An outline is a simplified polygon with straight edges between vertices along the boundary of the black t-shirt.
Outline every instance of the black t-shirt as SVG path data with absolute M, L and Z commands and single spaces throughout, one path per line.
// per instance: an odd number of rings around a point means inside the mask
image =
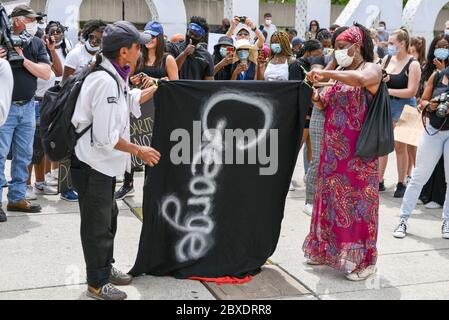
M 205 49 L 201 46 L 198 46 L 194 53 L 186 58 L 184 63 L 179 71 L 180 79 L 185 80 L 204 80 L 205 77 L 214 77 L 214 64 L 212 55 Z M 182 42 L 178 43 L 167 43 L 167 50 L 170 54 L 176 58 L 184 51 L 187 46 L 187 42 Z
M 28 71 L 28 70 L 23 66 L 13 68 L 14 84 L 13 98 L 11 99 L 14 101 L 26 101 L 31 100 L 34 96 L 36 92 L 37 88 L 37 78 Z M 50 64 L 49 55 L 48 57 L 47 51 L 41 39 L 34 37 L 31 42 L 23 51 L 25 57 L 29 60 L 35 63 L 43 63 Z
M 289 67 L 289 80 L 304 81 L 306 77 L 303 68 L 308 72 L 310 71 L 311 67 L 310 63 L 306 60 L 301 58 L 300 59 L 296 59 Z M 312 116 L 313 107 L 313 103 L 311 99 L 309 100 L 307 105 L 308 107 L 308 116 Z
M 449 85 L 443 84 L 443 80 L 445 75 L 449 78 L 449 69 L 447 68 L 442 72 L 438 72 L 434 81 L 434 87 L 432 95 L 434 99 L 439 96 L 445 92 L 449 92 Z M 436 112 L 428 111 L 427 115 L 430 121 L 430 125 L 436 129 L 441 129 L 441 131 L 449 131 L 449 116 L 444 117 L 446 118 L 441 118 L 437 116 Z

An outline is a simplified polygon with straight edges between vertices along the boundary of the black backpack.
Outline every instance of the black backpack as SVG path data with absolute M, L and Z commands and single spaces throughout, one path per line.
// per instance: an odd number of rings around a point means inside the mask
M 51 161 L 58 162 L 66 159 L 70 159 L 72 155 L 77 142 L 85 133 L 92 129 L 91 125 L 78 134 L 71 121 L 74 113 L 77 100 L 84 82 L 88 75 L 94 72 L 103 71 L 107 72 L 117 83 L 119 95 L 120 97 L 120 86 L 114 74 L 101 66 L 89 67 L 84 69 L 78 74 L 69 78 L 63 86 L 57 85 L 49 89 L 44 96 L 41 107 L 40 129 L 42 144 L 45 153 Z

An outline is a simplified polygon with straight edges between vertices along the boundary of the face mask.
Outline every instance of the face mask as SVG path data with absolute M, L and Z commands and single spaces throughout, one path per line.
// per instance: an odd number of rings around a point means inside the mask
M 340 66 L 344 68 L 349 66 L 353 63 L 354 57 L 350 57 L 348 54 L 348 52 L 349 48 L 345 49 L 339 50 L 335 50 L 335 57 L 338 64 Z
M 378 27 L 377 31 L 380 32 L 384 32 L 385 31 L 385 27 Z
M 227 55 L 227 48 L 223 47 L 221 48 L 220 49 L 220 54 L 224 59 Z
M 25 24 L 26 26 L 26 30 L 29 34 L 33 36 L 37 33 L 38 29 L 38 25 L 37 22 L 33 22 Z
M 449 55 L 449 49 L 441 48 L 434 50 L 434 55 L 436 59 L 442 60 L 444 61 L 448 59 Z
M 323 51 L 323 53 L 325 56 L 331 54 L 331 50 L 328 48 L 324 48 Z
M 265 19 L 265 23 L 268 27 L 269 26 L 272 24 L 272 20 L 271 19 L 267 19 L 266 21 Z
M 58 47 L 61 46 L 63 42 L 63 40 L 60 41 L 54 44 Z
M 91 45 L 89 41 L 86 41 L 85 45 L 87 50 L 91 52 L 97 52 L 101 50 L 101 47 L 95 47 L 91 46 Z
M 446 37 L 447 36 L 449 35 L 449 29 L 446 29 L 444 33 L 445 33 Z
M 47 26 L 47 24 L 45 23 L 43 24 L 38 24 L 38 28 L 42 30 L 45 30 Z
M 398 54 L 398 50 L 396 46 L 394 45 L 388 45 L 388 55 L 393 56 L 397 55 Z
M 240 60 L 248 60 L 250 54 L 248 50 L 240 50 L 242 51 L 238 51 L 238 53 L 237 53 Z
M 271 47 L 271 49 L 274 54 L 278 54 L 282 52 L 282 49 L 280 44 L 272 44 Z
M 187 44 L 190 43 L 190 39 L 192 41 L 192 45 L 196 46 L 202 41 L 200 40 L 199 40 L 192 38 L 187 35 L 186 36 L 186 42 Z
M 376 46 L 378 45 L 374 46 L 374 50 L 373 50 L 376 55 L 378 51 L 378 46 Z

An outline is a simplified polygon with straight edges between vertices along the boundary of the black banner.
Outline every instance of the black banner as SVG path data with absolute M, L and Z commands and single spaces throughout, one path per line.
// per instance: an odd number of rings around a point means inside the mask
M 138 145 L 145 146 L 151 146 L 151 142 L 153 133 L 155 108 L 153 99 L 141 106 L 142 115 L 138 120 L 131 114 L 130 124 L 131 142 Z M 132 156 L 132 168 L 145 165 L 142 160 L 133 155 Z
M 150 169 L 144 189 L 143 213 L 144 221 L 136 263 L 130 273 L 136 276 L 144 273 L 159 276 L 171 275 L 179 278 L 201 277 L 214 278 L 232 276 L 241 278 L 259 273 L 260 268 L 275 251 L 278 242 L 286 198 L 297 158 L 311 92 L 306 86 L 299 82 L 215 81 L 177 81 L 162 83 L 155 98 L 156 118 L 152 146 L 162 153 L 161 163 L 155 169 Z

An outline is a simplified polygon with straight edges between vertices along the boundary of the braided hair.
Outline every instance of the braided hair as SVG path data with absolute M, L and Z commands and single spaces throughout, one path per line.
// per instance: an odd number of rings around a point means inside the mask
M 293 52 L 291 48 L 290 40 L 288 34 L 285 32 L 280 32 L 276 31 L 272 36 L 272 38 L 276 36 L 279 41 L 279 43 L 282 49 L 281 54 L 286 56 L 289 57 L 293 56 Z M 275 55 L 272 51 L 270 54 L 270 60 L 274 58 Z
M 50 35 L 49 34 L 51 28 L 56 26 L 62 33 L 64 35 L 63 38 L 62 42 L 60 46 L 64 57 L 67 57 L 69 50 L 67 47 L 67 45 L 64 33 L 69 29 L 67 27 L 62 25 L 59 21 L 50 21 L 47 25 L 45 32 L 46 35 Z

